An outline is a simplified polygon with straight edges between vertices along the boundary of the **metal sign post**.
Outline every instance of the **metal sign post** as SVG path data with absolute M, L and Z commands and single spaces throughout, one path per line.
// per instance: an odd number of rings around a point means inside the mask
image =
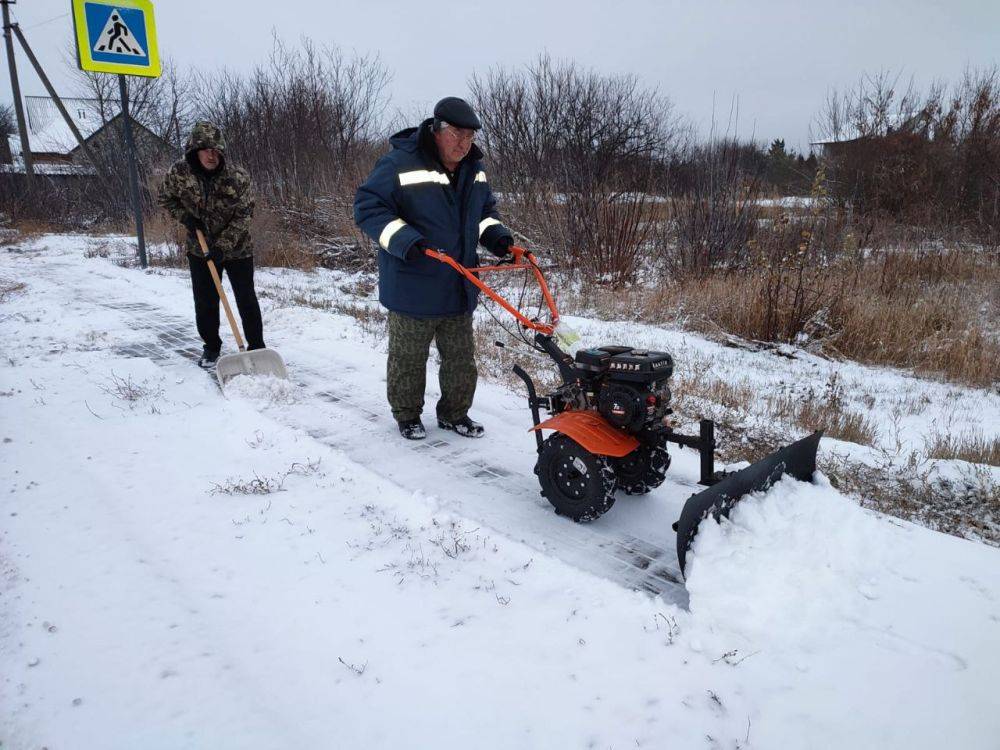
M 135 219 L 139 257 L 141 267 L 146 268 L 148 264 L 144 238 L 144 231 L 134 143 L 129 112 L 128 90 L 125 75 L 119 73 L 118 77 L 122 108 L 123 128 L 127 154 L 129 185 L 130 195 Z
M 118 74 L 121 99 L 121 109 L 128 173 L 129 191 L 135 219 L 139 258 L 142 267 L 147 268 L 147 261 L 135 145 L 130 116 L 126 75 L 159 77 L 161 72 L 152 2 L 148 0 L 72 0 L 77 54 L 79 67 L 84 71 Z

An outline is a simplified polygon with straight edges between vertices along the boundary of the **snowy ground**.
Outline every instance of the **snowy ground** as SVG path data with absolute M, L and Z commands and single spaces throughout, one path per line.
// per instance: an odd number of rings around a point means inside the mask
M 384 405 L 383 344 L 350 317 L 269 297 L 265 312 L 267 342 L 284 355 L 294 380 L 279 387 L 244 382 L 223 398 L 212 380 L 191 364 L 194 340 L 189 283 L 181 272 L 125 270 L 94 254 L 95 238 L 48 235 L 0 252 L 0 317 L 0 474 L 7 486 L 0 519 L 0 748 L 189 748 L 358 747 L 997 748 L 1000 720 L 993 707 L 1000 652 L 1000 551 L 863 510 L 820 479 L 814 486 L 785 481 L 764 496 L 742 502 L 730 523 L 702 526 L 684 590 L 677 582 L 670 529 L 698 474 L 694 455 L 677 453 L 671 481 L 645 498 L 622 497 L 609 515 L 586 527 L 563 522 L 550 512 L 531 475 L 532 450 L 522 398 L 484 382 L 473 413 L 487 425 L 488 439 L 468 442 L 432 428 L 431 439 L 417 447 L 397 439 Z M 995 400 L 941 385 L 964 428 L 997 429 Z M 716 345 L 679 333 L 635 326 L 631 341 L 709 351 Z M 326 275 L 268 271 L 259 281 L 267 290 L 321 288 Z M 755 377 L 823 380 L 825 374 L 776 373 L 773 359 Z M 885 390 L 908 379 L 883 371 Z

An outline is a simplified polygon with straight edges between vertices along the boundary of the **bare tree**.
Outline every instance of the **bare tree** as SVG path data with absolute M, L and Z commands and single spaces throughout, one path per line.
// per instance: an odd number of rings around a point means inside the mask
M 493 69 L 483 77 L 473 76 L 470 82 L 472 97 L 484 123 L 483 144 L 491 163 L 494 183 L 502 189 L 516 225 L 532 239 L 554 249 L 557 256 L 603 280 L 619 284 L 631 279 L 648 242 L 660 200 L 653 194 L 659 181 L 659 166 L 666 158 L 680 130 L 671 102 L 654 89 L 644 88 L 634 75 L 604 76 L 571 63 L 557 63 L 545 54 L 523 70 Z
M 996 65 L 983 70 L 969 70 L 950 91 L 942 84 L 932 85 L 924 95 L 916 92 L 911 84 L 900 90 L 896 78 L 884 73 L 863 78 L 853 89 L 843 93 L 832 92 L 819 116 L 820 131 L 827 135 L 826 155 L 833 191 L 840 201 L 859 213 L 925 227 L 940 232 L 968 231 L 977 239 L 993 246 L 1000 244 L 1000 70 Z
M 16 133 L 16 118 L 12 105 L 0 105 L 0 163 L 9 163 L 12 159 L 9 143 L 9 137 Z
M 919 114 L 922 107 L 912 79 L 904 86 L 900 85 L 901 74 L 882 71 L 873 75 L 864 75 L 854 87 L 841 91 L 831 89 L 816 121 L 821 140 L 838 141 L 885 136 L 902 127 L 909 127 L 908 122 Z
M 310 199 L 344 191 L 347 185 L 357 180 L 368 163 L 360 157 L 368 154 L 379 131 L 387 102 L 385 94 L 390 78 L 387 69 L 373 56 L 346 56 L 339 48 L 320 46 L 305 38 L 299 48 L 290 48 L 276 38 L 269 62 L 245 76 L 227 72 L 215 77 L 201 76 L 199 86 L 198 114 L 219 124 L 227 134 L 232 152 L 251 169 L 259 183 L 278 200 L 288 203 L 300 198 Z
M 161 64 L 162 71 L 159 77 L 128 76 L 126 80 L 130 113 L 133 119 L 175 148 L 180 149 L 192 120 L 194 107 L 193 74 L 180 69 L 171 58 L 163 58 Z M 65 55 L 75 96 L 92 100 L 92 107 L 102 123 L 109 123 L 121 110 L 119 86 L 116 76 L 80 70 L 75 61 L 75 48 Z
M 754 169 L 742 155 L 753 147 L 726 136 L 703 144 L 690 145 L 681 160 L 689 166 L 689 178 L 685 189 L 673 192 L 670 199 L 672 222 L 667 229 L 674 241 L 664 243 L 668 259 L 674 271 L 703 275 L 722 268 L 739 268 L 749 263 L 751 243 L 760 217 L 761 176 L 764 164 Z
M 0 136 L 5 138 L 16 133 L 16 123 L 15 116 L 12 105 L 2 104 L 0 107 Z

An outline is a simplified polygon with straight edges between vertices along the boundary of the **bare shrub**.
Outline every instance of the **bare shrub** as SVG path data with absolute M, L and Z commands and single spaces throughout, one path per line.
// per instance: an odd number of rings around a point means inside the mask
M 676 135 L 677 125 L 670 102 L 655 90 L 642 87 L 635 75 L 603 76 L 572 63 L 557 63 L 545 54 L 521 71 L 494 69 L 483 77 L 473 76 L 469 84 L 474 102 L 483 120 L 483 146 L 491 162 L 494 184 L 502 190 L 511 222 L 536 245 L 547 247 L 557 260 L 608 282 L 621 284 L 632 279 L 649 236 L 659 204 L 655 194 L 661 165 Z
M 931 227 L 954 236 L 964 233 L 994 248 L 1000 245 L 1000 181 L 995 177 L 1000 169 L 1000 69 L 996 65 L 982 70 L 969 70 L 950 92 L 940 83 L 922 95 L 912 85 L 900 86 L 899 77 L 886 73 L 863 77 L 855 87 L 844 92 L 832 91 L 818 118 L 836 197 L 860 214 L 889 217 L 904 223 Z
M 390 74 L 376 56 L 347 55 L 335 46 L 319 46 L 306 38 L 294 49 L 275 39 L 270 59 L 247 75 L 225 72 L 219 75 L 199 77 L 197 116 L 214 121 L 225 131 L 231 157 L 251 171 L 259 196 L 259 213 L 253 229 L 259 234 L 262 264 L 313 268 L 320 262 L 332 264 L 370 256 L 366 242 L 353 223 L 352 211 L 354 192 L 378 154 L 377 144 Z
M 127 204 L 110 202 L 95 177 L 87 175 L 56 175 L 36 174 L 30 189 L 23 173 L 0 172 L 0 210 L 10 223 L 20 230 L 64 231 L 68 228 L 89 231 L 100 229 L 119 230 L 124 226 L 125 216 L 119 209 Z
M 193 95 L 193 78 L 189 71 L 183 70 L 171 59 L 163 58 L 161 76 L 154 78 L 126 76 L 130 116 L 141 128 L 132 126 L 140 184 L 140 198 L 143 214 L 148 216 L 155 211 L 155 184 L 149 188 L 167 166 L 171 153 L 163 150 L 162 144 L 144 134 L 144 127 L 176 153 L 180 151 L 191 123 Z M 107 128 L 100 138 L 91 138 L 88 142 L 98 176 L 77 180 L 85 189 L 73 197 L 92 215 L 106 221 L 126 225 L 132 217 L 127 160 L 121 157 L 125 150 L 125 141 L 119 118 L 117 127 Z M 120 90 L 117 77 L 80 70 L 76 63 L 76 53 L 70 48 L 64 57 L 75 95 L 90 100 L 91 115 L 105 127 L 121 112 Z M 80 154 L 81 166 L 91 166 L 85 154 Z
M 671 222 L 664 227 L 672 236 L 673 241 L 664 243 L 667 260 L 673 272 L 703 276 L 714 270 L 745 266 L 750 258 L 751 243 L 760 217 L 759 201 L 762 185 L 760 173 L 747 168 L 742 157 L 745 150 L 735 139 L 725 138 L 691 148 L 683 158 L 690 173 L 689 184 L 671 193 Z
M 195 81 L 190 72 L 182 69 L 169 56 L 161 59 L 161 75 L 157 77 L 127 77 L 126 82 L 129 99 L 129 108 L 132 118 L 178 150 L 183 146 L 192 120 L 192 109 Z M 71 47 L 64 56 L 74 91 L 77 95 L 92 100 L 95 111 L 102 123 L 107 123 L 121 111 L 118 77 L 81 70 L 77 64 L 75 48 Z M 113 164 L 103 163 L 103 167 L 113 170 Z M 122 161 L 119 159 L 109 159 L 105 162 Z
M 284 206 L 295 207 L 297 201 L 337 195 L 353 197 L 354 188 L 366 167 L 386 104 L 385 93 L 391 76 L 376 56 L 349 56 L 335 46 L 319 46 L 304 38 L 298 48 L 291 48 L 276 38 L 269 60 L 246 76 L 226 72 L 216 77 L 200 77 L 198 114 L 218 124 L 226 133 L 231 155 L 252 172 L 263 194 Z
M 146 240 L 149 265 L 153 267 L 180 268 L 187 268 L 186 247 L 186 230 L 165 211 L 157 211 L 144 218 L 144 228 Z

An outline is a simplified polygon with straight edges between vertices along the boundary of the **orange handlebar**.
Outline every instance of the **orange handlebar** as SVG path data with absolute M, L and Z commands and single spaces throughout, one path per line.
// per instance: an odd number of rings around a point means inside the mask
M 517 319 L 523 326 L 550 336 L 559 320 L 558 311 L 545 279 L 533 255 L 522 248 L 516 246 L 511 248 L 515 263 L 502 265 L 484 266 L 472 269 L 464 266 L 442 251 L 431 249 L 426 249 L 426 255 L 450 266 L 476 286 L 485 294 Z M 552 321 L 551 325 L 537 322 L 528 318 L 479 278 L 477 274 L 487 272 L 521 270 L 532 269 L 551 314 Z

